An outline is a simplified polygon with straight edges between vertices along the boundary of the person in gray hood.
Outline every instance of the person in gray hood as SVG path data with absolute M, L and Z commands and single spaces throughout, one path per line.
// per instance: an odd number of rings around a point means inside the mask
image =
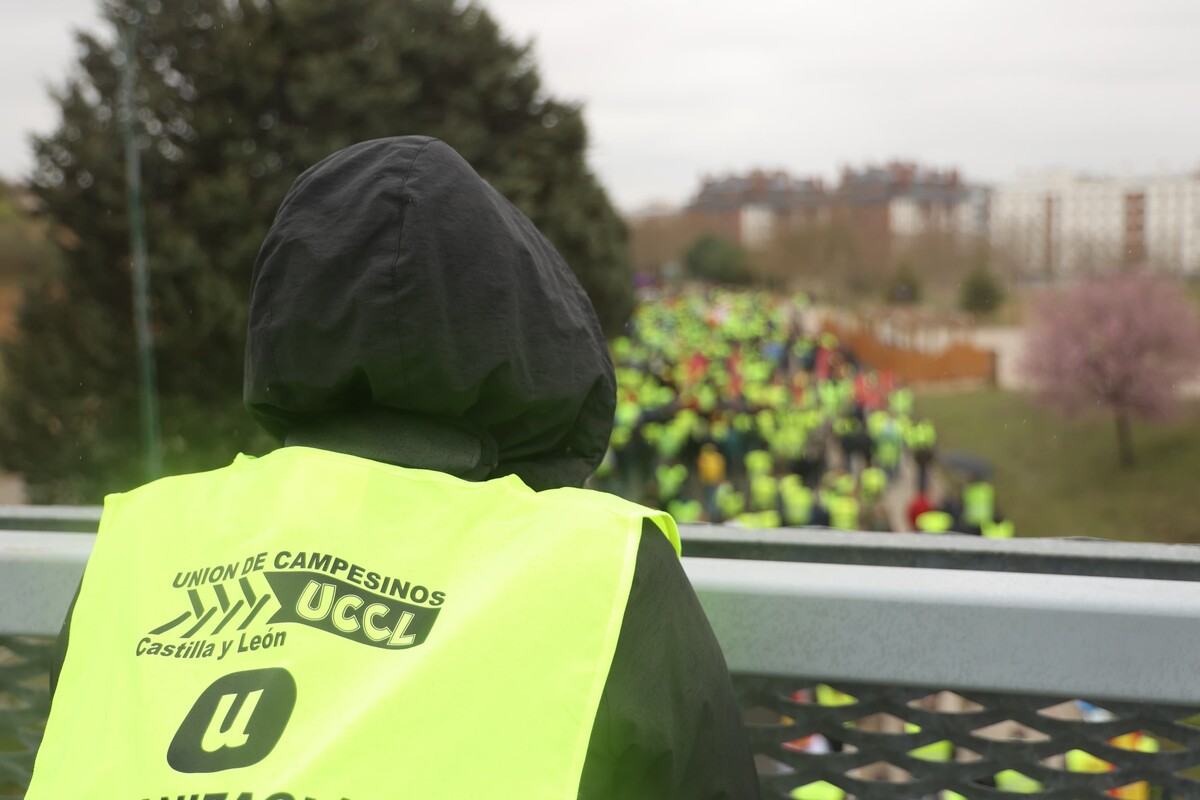
M 612 654 L 593 719 L 582 720 L 587 745 L 575 795 L 582 800 L 752 800 L 759 795 L 755 766 L 723 656 L 677 556 L 674 524 L 662 514 L 595 493 L 565 489 L 582 486 L 606 452 L 616 402 L 613 368 L 593 308 L 564 260 L 524 215 L 475 173 L 453 149 L 437 139 L 412 136 L 364 142 L 336 153 L 301 174 L 284 200 L 261 249 L 252 280 L 244 391 L 250 415 L 286 446 L 336 453 L 415 471 L 431 471 L 480 485 L 500 480 L 530 494 L 493 510 L 498 528 L 519 512 L 534 520 L 570 509 L 617 509 L 635 522 L 631 577 Z M 495 718 L 481 707 L 473 721 L 499 740 L 557 709 L 539 708 L 533 692 L 526 722 Z M 533 797 L 518 786 L 497 786 L 481 773 L 478 796 Z M 460 741 L 422 741 L 427 753 L 459 752 Z M 394 535 L 432 537 L 440 532 L 404 528 Z M 420 730 L 420 718 L 403 720 L 404 730 Z M 461 752 L 462 769 L 471 770 L 472 753 Z M 561 518 L 563 528 L 579 527 L 582 520 Z M 396 507 L 396 522 L 405 521 L 406 508 Z M 544 614 L 562 613 L 550 602 Z

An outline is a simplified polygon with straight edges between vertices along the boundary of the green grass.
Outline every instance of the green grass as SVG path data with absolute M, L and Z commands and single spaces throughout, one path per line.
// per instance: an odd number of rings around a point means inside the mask
M 918 393 L 918 412 L 933 419 L 939 431 L 939 451 L 966 451 L 989 460 L 997 470 L 994 479 L 999 507 L 1015 522 L 1018 536 L 1085 536 L 1136 541 L 1200 543 L 1200 403 L 1188 403 L 1177 420 L 1163 424 L 1134 423 L 1133 434 L 1136 465 L 1130 471 L 1117 465 L 1114 422 L 1104 417 L 1069 421 L 1035 403 L 1029 395 L 990 390 L 961 393 Z

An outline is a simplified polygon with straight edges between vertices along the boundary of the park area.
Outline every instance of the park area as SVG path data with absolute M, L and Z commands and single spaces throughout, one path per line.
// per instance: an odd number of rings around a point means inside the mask
M 1113 420 L 1103 417 L 1069 421 L 1036 402 L 1030 394 L 987 389 L 949 391 L 928 389 L 918 393 L 918 407 L 937 423 L 944 449 L 970 451 L 994 465 L 997 496 L 1023 536 L 1082 536 L 1133 541 L 1200 542 L 1200 520 L 1196 513 L 1196 469 L 1200 462 L 1200 403 L 1186 402 L 1177 419 L 1157 425 L 1133 426 L 1136 467 L 1125 470 L 1118 465 Z

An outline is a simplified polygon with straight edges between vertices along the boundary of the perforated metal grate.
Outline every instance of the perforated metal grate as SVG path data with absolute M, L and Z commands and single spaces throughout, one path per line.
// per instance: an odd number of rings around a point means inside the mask
M 1074 698 L 1021 697 L 980 692 L 941 692 L 885 686 L 839 683 L 833 686 L 790 678 L 769 679 L 740 677 L 735 679 L 759 762 L 765 798 L 786 798 L 803 785 L 812 798 L 837 797 L 836 786 L 858 800 L 911 800 L 936 797 L 1011 798 L 1018 794 L 1065 800 L 1118 796 L 1133 798 L 1200 798 L 1200 783 L 1190 778 L 1200 761 L 1200 709 L 1107 702 L 1095 706 Z
M 53 640 L 45 638 L 0 636 L 0 797 L 23 797 L 32 771 L 35 753 L 40 742 L 49 706 L 49 661 Z
M 1125 786 L 1129 798 L 1200 798 L 1200 782 L 1187 776 L 1200 776 L 1200 709 L 1107 702 L 1097 707 L 1069 698 L 1020 697 L 972 691 L 959 693 L 842 683 L 833 686 L 799 679 L 738 677 L 735 681 L 748 720 L 751 739 L 758 756 L 765 798 L 787 798 L 794 789 L 823 781 L 860 800 L 914 800 L 952 791 L 972 800 L 1015 797 L 1012 788 L 1049 800 L 1108 799 L 1107 790 Z M 48 666 L 52 639 L 29 637 L 0 637 L 0 797 L 23 797 L 48 709 Z M 1112 771 L 1085 773 L 1066 770 L 1067 753 L 1074 750 L 1094 758 L 1072 757 L 1074 764 Z M 996 775 L 1010 769 L 1010 790 L 996 787 Z M 1140 734 L 1141 747 L 1155 746 L 1156 753 L 1121 748 L 1139 745 L 1128 734 Z

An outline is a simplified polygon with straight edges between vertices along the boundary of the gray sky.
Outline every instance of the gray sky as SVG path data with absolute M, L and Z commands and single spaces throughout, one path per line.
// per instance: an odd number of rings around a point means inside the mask
M 695 190 L 700 174 L 760 166 L 833 176 L 838 166 L 903 157 L 945 167 L 958 166 L 971 180 L 1010 180 L 1023 170 L 1059 167 L 1111 173 L 1195 169 L 1200 166 L 1200 7 L 1198 0 L 575 0 L 493 0 L 483 3 L 516 39 L 533 39 L 543 78 L 554 95 L 584 102 L 591 136 L 590 162 L 620 207 L 631 210 L 655 199 L 679 203 Z M 4 0 L 0 52 L 0 174 L 21 175 L 31 168 L 27 132 L 49 130 L 56 120 L 45 87 L 63 76 L 73 57 L 70 28 L 96 25 L 95 0 Z

